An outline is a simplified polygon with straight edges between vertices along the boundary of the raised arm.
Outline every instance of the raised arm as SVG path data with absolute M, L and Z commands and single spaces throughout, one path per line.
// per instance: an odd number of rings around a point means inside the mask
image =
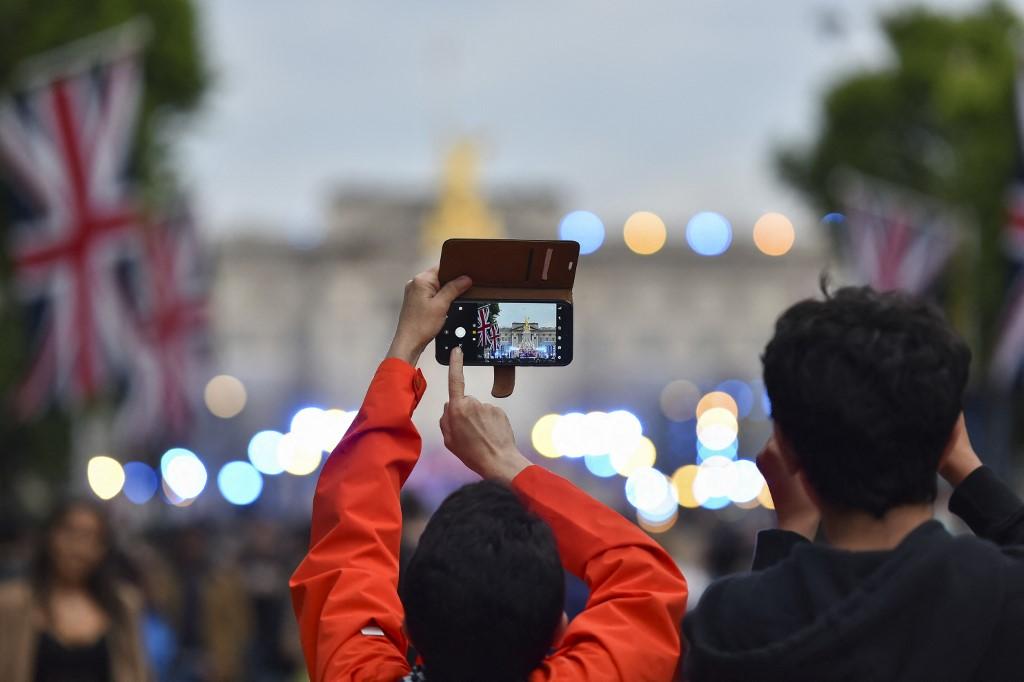
M 774 434 L 767 442 L 755 461 L 770 490 L 776 513 L 776 528 L 763 530 L 758 533 L 751 570 L 757 571 L 765 569 L 786 558 L 794 547 L 814 540 L 820 521 L 820 513 L 808 494 L 791 454 L 779 446 Z
M 388 357 L 380 364 L 352 426 L 325 463 L 314 494 L 310 549 L 289 582 L 310 679 L 316 682 L 331 680 L 378 680 L 392 682 L 407 673 L 406 639 L 402 631 L 403 611 L 397 592 L 399 550 L 401 534 L 400 490 L 419 457 L 421 440 L 410 418 L 426 387 L 422 376 L 414 367 L 422 351 L 442 325 L 450 302 L 468 287 L 468 280 L 458 280 L 440 289 L 435 271 L 426 271 L 408 283 L 398 326 Z
M 461 355 L 455 351 L 450 362 L 450 399 L 440 423 L 447 447 L 480 476 L 509 483 L 554 532 L 564 568 L 585 580 L 591 591 L 586 609 L 571 623 L 555 651 L 530 678 L 532 682 L 543 680 L 619 680 L 660 682 L 672 678 L 681 654 L 680 622 L 686 607 L 687 585 L 668 553 L 638 528 L 567 481 L 529 462 L 516 448 L 513 432 L 503 410 L 463 395 Z
M 949 510 L 964 520 L 975 534 L 1001 545 L 1024 545 L 1024 502 L 988 468 L 984 466 L 972 446 L 962 415 L 953 431 L 949 446 L 940 463 L 939 472 L 955 489 L 949 503 Z

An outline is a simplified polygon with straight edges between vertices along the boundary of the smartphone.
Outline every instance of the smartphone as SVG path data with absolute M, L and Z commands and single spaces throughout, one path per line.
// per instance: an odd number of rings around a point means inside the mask
M 444 326 L 435 341 L 435 353 L 439 364 L 448 365 L 451 349 L 459 345 L 463 350 L 465 366 L 566 366 L 572 361 L 572 305 L 566 301 L 510 300 L 474 300 L 458 299 L 450 306 Z

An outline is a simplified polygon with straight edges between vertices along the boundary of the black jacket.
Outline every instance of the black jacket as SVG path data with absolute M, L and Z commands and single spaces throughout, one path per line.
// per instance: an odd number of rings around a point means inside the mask
M 962 518 L 978 536 L 953 537 L 936 520 L 922 524 L 891 551 L 849 552 L 810 542 L 796 534 L 775 529 L 759 533 L 752 572 L 724 578 L 708 588 L 695 610 L 683 619 L 688 646 L 685 667 L 687 680 L 799 681 L 854 680 L 987 681 L 1024 680 L 1024 504 L 988 468 L 981 467 L 960 484 L 950 502 L 950 510 Z

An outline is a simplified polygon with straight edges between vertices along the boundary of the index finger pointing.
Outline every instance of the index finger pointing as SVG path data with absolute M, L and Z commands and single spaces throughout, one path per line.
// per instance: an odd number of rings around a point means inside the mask
M 449 400 L 453 401 L 458 398 L 463 398 L 465 391 L 465 384 L 463 370 L 463 353 L 460 347 L 457 346 L 451 350 L 449 365 Z

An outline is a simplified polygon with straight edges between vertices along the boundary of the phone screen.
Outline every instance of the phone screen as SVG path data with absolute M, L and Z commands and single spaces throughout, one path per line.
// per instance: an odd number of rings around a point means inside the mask
M 560 366 L 570 364 L 572 356 L 571 323 L 571 305 L 563 301 L 522 301 L 468 300 L 455 300 L 449 310 L 445 324 L 436 340 L 435 347 L 438 361 L 447 365 L 451 349 L 456 346 L 462 346 L 465 365 Z

